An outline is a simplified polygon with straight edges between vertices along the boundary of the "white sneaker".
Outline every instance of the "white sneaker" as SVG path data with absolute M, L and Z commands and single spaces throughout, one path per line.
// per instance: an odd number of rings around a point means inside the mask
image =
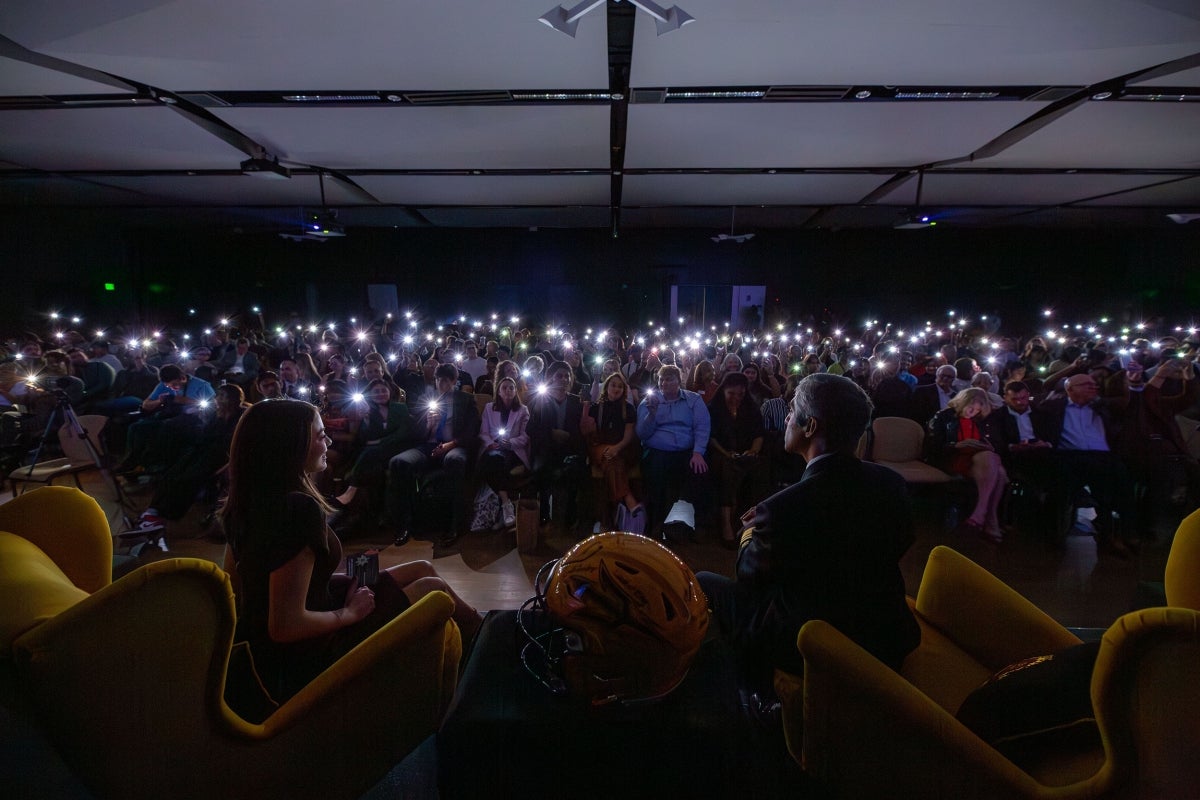
M 510 501 L 502 503 L 502 514 L 505 527 L 511 527 L 515 525 L 515 511 L 514 504 Z

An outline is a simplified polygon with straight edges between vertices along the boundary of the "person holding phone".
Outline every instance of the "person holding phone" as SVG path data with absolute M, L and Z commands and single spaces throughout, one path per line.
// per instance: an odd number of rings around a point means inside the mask
M 301 401 L 283 399 L 254 405 L 244 412 L 235 431 L 230 450 L 228 500 L 220 515 L 228 542 L 223 565 L 232 579 L 238 607 L 237 639 L 249 642 L 258 674 L 274 700 L 284 702 L 351 649 L 427 593 L 445 591 L 455 602 L 454 618 L 468 639 L 482 622 L 478 612 L 459 597 L 427 560 L 405 563 L 381 571 L 373 589 L 334 572 L 343 563 L 342 543 L 325 521 L 329 508 L 312 482 L 312 476 L 325 470 L 329 437 L 316 407 Z

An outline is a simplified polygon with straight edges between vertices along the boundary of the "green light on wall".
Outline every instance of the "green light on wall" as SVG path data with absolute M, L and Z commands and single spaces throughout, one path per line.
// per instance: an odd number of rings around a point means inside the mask
M 104 289 L 107 291 L 115 291 L 115 284 L 107 281 L 104 285 Z

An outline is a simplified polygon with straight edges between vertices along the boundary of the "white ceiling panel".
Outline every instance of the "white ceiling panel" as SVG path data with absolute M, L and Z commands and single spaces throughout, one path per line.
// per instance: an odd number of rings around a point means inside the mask
M 0 57 L 0 96 L 64 95 L 73 94 L 103 94 L 129 92 L 128 88 L 119 88 L 17 60 Z
M 603 106 L 487 107 L 415 108 L 399 107 L 313 108 L 235 108 L 213 109 L 216 114 L 282 158 L 331 168 L 440 169 L 608 168 L 609 107 Z
M 804 175 L 654 174 L 650 175 L 627 175 L 624 180 L 623 202 L 630 205 L 788 205 L 856 203 L 887 178 L 875 175 Z
M 1163 184 L 1115 196 L 1100 198 L 1081 205 L 1094 206 L 1177 206 L 1200 210 L 1200 178 L 1194 177 L 1187 179 Z
M 496 206 L 519 205 L 608 205 L 610 178 L 602 175 L 574 176 L 570 175 L 550 176 L 379 176 L 363 175 L 355 178 L 356 182 L 384 203 L 408 205 L 476 205 Z
M 846 103 L 661 105 L 639 104 L 630 105 L 626 167 L 633 168 L 664 167 L 686 168 L 755 167 L 842 167 L 909 166 L 964 156 L 1041 108 L 1041 104 L 1021 102 L 939 104 L 935 102 L 850 104 Z
M 33 111 L 13 110 L 0 112 L 0 151 L 6 160 L 36 169 L 53 170 L 195 169 L 234 169 L 246 156 L 221 140 L 205 132 L 176 112 L 161 106 L 130 106 Z
M 1177 86 L 1200 87 L 1200 68 L 1185 70 L 1168 75 L 1141 81 L 1130 81 L 1129 86 L 1145 85 L 1150 86 Z
M 1030 168 L 1098 168 L 1102 169 L 1163 168 L 1200 168 L 1200 103 L 1158 103 L 1127 101 L 1087 102 L 993 157 L 977 161 L 971 166 Z
M 631 82 L 633 86 L 687 86 L 779 84 L 994 85 L 1087 85 L 1200 51 L 1200 20 L 1187 3 L 1129 0 L 916 0 L 892 3 L 847 0 L 678 0 L 678 5 L 697 19 L 679 31 L 656 37 L 653 18 L 638 12 Z
M 1077 174 L 1071 175 L 1049 174 L 964 174 L 960 175 L 937 173 L 925 175 L 922 190 L 922 202 L 931 205 L 1004 205 L 1034 203 L 1041 205 L 1054 205 L 1146 185 L 1155 179 L 1144 175 L 1110 174 Z M 896 199 L 889 196 L 883 201 L 892 202 Z
M 168 176 L 104 177 L 100 179 L 103 183 L 139 192 L 147 204 L 182 204 L 209 205 L 222 204 L 223 199 L 232 199 L 236 205 L 246 206 L 291 204 L 316 207 L 321 205 L 320 186 L 316 175 L 296 175 L 286 180 L 268 179 L 246 175 L 227 176 Z M 326 205 L 361 202 L 358 196 L 346 189 L 337 180 L 325 178 Z
M 55 176 L 45 176 L 34 178 L 7 178 L 0 181 L 0 205 L 29 207 L 62 205 L 69 206 L 116 206 L 145 204 L 145 198 L 138 193 L 98 183 L 93 180 L 79 180 Z
M 574 40 L 536 21 L 552 4 L 551 0 L 461 0 L 457 2 L 397 2 L 393 0 L 356 0 L 352 3 L 331 3 L 324 0 L 108 0 L 6 0 L 0 7 L 0 30 L 25 47 L 167 89 L 183 90 L 400 88 L 404 89 L 557 88 L 603 88 L 607 86 L 607 34 L 601 9 L 582 23 Z

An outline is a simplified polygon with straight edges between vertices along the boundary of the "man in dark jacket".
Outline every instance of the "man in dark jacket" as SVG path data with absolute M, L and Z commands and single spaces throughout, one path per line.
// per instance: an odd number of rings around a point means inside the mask
M 785 450 L 804 456 L 808 464 L 799 482 L 763 501 L 745 515 L 735 579 L 702 571 L 698 576 L 720 628 L 735 649 L 749 686 L 767 692 L 774 667 L 802 675 L 804 665 L 795 645 L 798 629 L 811 618 L 825 619 L 895 670 L 921 640 L 918 626 L 907 604 L 899 560 L 915 539 L 905 483 L 896 472 L 857 459 L 854 450 L 871 417 L 871 401 L 854 382 L 828 373 L 808 376 L 798 385 L 785 432 Z
M 563 487 L 566 495 L 565 520 L 568 526 L 575 522 L 576 497 L 585 463 L 586 443 L 580 429 L 582 403 L 579 396 L 567 393 L 574 379 L 571 367 L 565 362 L 555 361 L 547 368 L 545 390 L 537 394 L 530 404 L 530 418 L 527 427 L 530 443 L 533 473 L 541 496 L 541 518 L 545 522 L 550 517 L 549 499 L 554 487 Z
M 1100 397 L 1098 383 L 1091 373 L 1080 372 L 1065 380 L 1066 395 L 1044 401 L 1034 409 L 1035 427 L 1045 432 L 1043 437 L 1053 445 L 1072 494 L 1087 486 L 1096 506 L 1097 516 L 1095 520 L 1097 548 L 1101 553 L 1129 559 L 1139 543 L 1133 480 L 1124 462 L 1112 449 L 1117 426 L 1114 415 L 1123 413 L 1129 404 L 1129 392 L 1122 373 L 1115 389 L 1109 396 Z M 1115 511 L 1122 522 L 1119 531 L 1114 530 L 1113 519 Z
M 442 546 L 450 546 L 461 531 L 463 520 L 463 504 L 460 496 L 470 458 L 477 445 L 480 423 L 478 411 L 473 397 L 455 389 L 459 370 L 452 364 L 440 364 L 435 371 L 436 394 L 409 407 L 418 415 L 413 429 L 424 432 L 420 443 L 392 457 L 388 463 L 387 496 L 388 513 L 397 530 L 397 543 L 403 544 L 409 538 L 418 491 L 417 481 L 423 475 L 437 467 L 445 470 L 448 482 L 447 492 L 452 499 L 452 513 L 450 529 L 437 543 Z

